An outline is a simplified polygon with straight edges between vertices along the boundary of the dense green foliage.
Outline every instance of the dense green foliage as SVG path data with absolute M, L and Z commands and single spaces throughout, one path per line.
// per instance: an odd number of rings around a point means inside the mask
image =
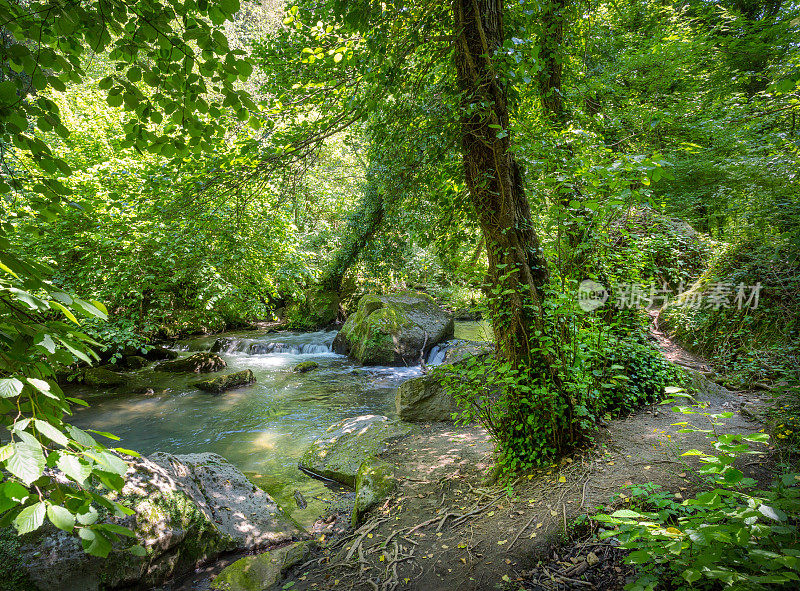
M 618 536 L 624 547 L 632 550 L 628 561 L 642 566 L 636 581 L 626 586 L 628 591 L 642 591 L 662 588 L 679 590 L 728 588 L 745 590 L 794 589 L 800 577 L 800 540 L 798 536 L 797 517 L 800 512 L 800 474 L 784 472 L 769 491 L 756 491 L 756 481 L 746 477 L 733 463 L 738 456 L 760 453 L 750 445 L 768 442 L 768 436 L 763 433 L 744 436 L 724 432 L 725 421 L 733 413 L 708 413 L 703 406 L 684 399 L 685 404 L 672 409 L 687 416 L 681 432 L 702 432 L 714 442 L 714 453 L 688 449 L 682 456 L 698 456 L 701 462 L 696 474 L 704 479 L 703 492 L 680 502 L 654 485 L 632 488 L 627 499 L 631 506 L 608 515 L 600 514 L 595 519 L 615 527 L 603 537 Z M 672 389 L 676 395 L 689 398 L 678 389 Z M 677 400 L 673 398 L 663 402 L 669 405 Z
M 450 385 L 464 408 L 463 420 L 481 420 L 498 442 L 501 466 L 508 472 L 540 464 L 591 438 L 597 424 L 660 398 L 666 386 L 682 379 L 649 342 L 644 311 L 611 299 L 597 310 L 583 311 L 574 293 L 587 277 L 616 294 L 623 285 L 700 295 L 720 283 L 762 285 L 759 307 L 689 306 L 685 297 L 660 315 L 686 344 L 711 357 L 730 382 L 783 387 L 788 411 L 797 409 L 800 223 L 798 108 L 800 10 L 795 2 L 602 2 L 588 6 L 565 2 L 481 3 L 503 13 L 493 53 L 464 51 L 481 36 L 455 26 L 465 3 L 313 1 L 251 3 L 160 0 L 103 2 L 0 2 L 0 407 L 9 443 L 1 448 L 0 522 L 28 532 L 49 521 L 81 536 L 87 551 L 104 556 L 122 530 L 95 523 L 97 504 L 121 515 L 127 510 L 105 498 L 104 491 L 121 488 L 124 461 L 65 420 L 71 404 L 53 380 L 56 367 L 88 365 L 129 345 L 145 349 L 155 340 L 279 320 L 294 328 L 320 328 L 349 313 L 362 294 L 410 287 L 426 290 L 452 311 L 492 316 L 498 355 L 458 366 Z M 515 207 L 482 208 L 489 184 L 513 188 Z M 698 506 L 693 520 L 720 513 L 744 520 L 739 503 Z M 60 487 L 46 467 L 65 473 L 70 486 Z M 488 100 L 478 80 L 490 80 L 495 98 Z M 490 143 L 494 161 L 474 156 Z M 509 235 L 524 244 L 499 245 Z

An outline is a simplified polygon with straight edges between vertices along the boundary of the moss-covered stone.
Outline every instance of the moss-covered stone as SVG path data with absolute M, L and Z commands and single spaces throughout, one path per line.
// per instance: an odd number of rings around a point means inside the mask
M 122 543 L 117 543 L 107 559 L 86 555 L 77 537 L 48 525 L 22 538 L 20 566 L 39 590 L 68 589 L 93 591 L 122 588 L 153 588 L 172 578 L 190 572 L 200 563 L 232 550 L 254 550 L 297 539 L 304 534 L 264 491 L 256 487 L 238 470 L 217 454 L 191 454 L 180 456 L 158 453 L 148 458 L 128 458 L 129 468 L 122 493 L 111 493 L 112 498 L 133 509 L 134 515 L 119 519 L 100 508 L 101 519 L 131 528 L 135 535 L 135 541 L 126 540 L 124 544 L 137 543 L 145 548 L 145 556 L 137 556 L 125 551 Z
M 295 543 L 264 553 L 243 558 L 226 567 L 212 582 L 211 587 L 219 591 L 265 591 L 271 588 L 282 579 L 287 571 L 293 566 L 305 561 L 314 547 L 314 542 L 309 541 Z
M 36 591 L 36 587 L 32 582 L 27 572 L 23 567 L 22 556 L 20 551 L 21 541 L 15 530 L 8 527 L 0 530 L 0 591 Z
M 160 371 L 180 372 L 209 373 L 219 371 L 227 367 L 227 363 L 218 355 L 210 352 L 199 352 L 188 357 L 162 362 L 155 368 Z
M 101 366 L 102 367 L 90 367 L 85 369 L 81 376 L 81 381 L 87 385 L 93 387 L 112 387 L 122 385 L 128 383 L 128 378 L 124 375 Z
M 364 415 L 343 420 L 329 427 L 325 436 L 315 441 L 304 454 L 300 462 L 300 467 L 317 475 L 354 487 L 356 483 L 356 477 L 362 463 L 368 458 L 377 456 L 385 451 L 393 440 L 406 436 L 412 432 L 412 426 L 399 421 L 395 421 L 379 415 Z
M 177 358 L 179 354 L 175 351 L 162 346 L 157 345 L 148 350 L 144 355 L 145 358 L 151 361 L 172 360 Z
M 242 371 L 220 376 L 194 383 L 193 385 L 198 388 L 205 391 L 215 393 L 221 393 L 228 390 L 253 384 L 256 380 L 252 370 L 248 369 Z
M 293 371 L 297 373 L 304 373 L 310 371 L 319 367 L 318 363 L 314 361 L 306 361 L 298 364 L 294 366 Z
M 452 318 L 436 304 L 432 297 L 426 294 L 407 291 L 386 296 L 368 295 L 362 297 L 354 314 L 349 317 L 336 337 L 333 344 L 334 351 L 341 354 L 347 354 L 361 363 L 375 365 L 405 365 L 418 363 L 434 345 L 452 336 L 454 327 Z
M 361 465 L 356 477 L 356 493 L 354 506 L 352 514 L 352 526 L 357 528 L 364 513 L 376 505 L 390 494 L 396 486 L 396 480 L 393 466 L 385 461 L 375 458 L 367 458 Z
M 122 358 L 121 365 L 127 369 L 134 370 L 140 369 L 144 367 L 149 364 L 149 361 L 144 357 L 140 355 L 131 355 Z

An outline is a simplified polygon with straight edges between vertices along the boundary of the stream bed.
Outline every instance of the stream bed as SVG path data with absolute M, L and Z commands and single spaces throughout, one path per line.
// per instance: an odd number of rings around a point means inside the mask
M 362 366 L 329 350 L 336 332 L 303 333 L 248 331 L 178 341 L 175 346 L 182 356 L 210 349 L 219 338 L 225 346 L 219 353 L 228 364 L 224 374 L 250 368 L 258 381 L 253 385 L 216 395 L 204 392 L 192 386 L 194 382 L 216 374 L 183 374 L 155 371 L 155 364 L 131 374 L 134 384 L 151 388 L 156 393 L 119 396 L 98 396 L 96 390 L 76 388 L 69 393 L 83 395 L 91 405 L 87 408 L 76 407 L 71 422 L 79 427 L 111 432 L 120 437 L 120 442 L 106 441 L 109 446 L 133 449 L 146 456 L 159 450 L 175 454 L 214 452 L 228 459 L 266 491 L 304 527 L 309 527 L 337 497 L 335 488 L 300 471 L 297 464 L 306 448 L 333 423 L 348 417 L 367 414 L 380 414 L 395 418 L 394 396 L 396 387 L 404 381 L 420 374 L 420 367 L 394 367 Z M 487 340 L 486 326 L 477 322 L 456 322 L 456 339 Z M 320 367 L 306 373 L 295 373 L 292 368 L 301 361 L 316 361 Z M 305 509 L 300 509 L 294 499 L 296 490 L 309 502 Z

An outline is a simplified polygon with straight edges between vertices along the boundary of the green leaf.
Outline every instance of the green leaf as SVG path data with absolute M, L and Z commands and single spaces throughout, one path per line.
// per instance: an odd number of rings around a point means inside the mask
M 112 544 L 102 532 L 87 528 L 80 528 L 79 535 L 82 541 L 82 545 L 85 552 L 91 555 L 106 558 L 112 549 Z
M 54 426 L 47 422 L 39 419 L 35 419 L 34 423 L 36 430 L 55 443 L 64 447 L 69 446 L 69 440 L 66 435 Z
M 47 516 L 52 523 L 58 528 L 69 532 L 74 528 L 75 522 L 75 517 L 67 508 L 57 505 L 49 505 L 47 508 Z
M 18 396 L 22 393 L 23 387 L 23 383 L 19 380 L 15 378 L 4 378 L 0 380 L 0 398 L 10 398 Z
M 51 308 L 56 308 L 62 311 L 66 317 L 72 321 L 76 324 L 80 325 L 80 323 L 73 313 L 61 303 L 52 299 L 49 303 Z
M 92 472 L 92 467 L 85 460 L 83 461 L 76 456 L 69 454 L 61 454 L 55 465 L 65 474 L 70 478 L 83 486 L 86 480 Z
M 21 440 L 13 443 L 14 449 L 14 453 L 6 462 L 6 469 L 13 475 L 23 482 L 27 486 L 29 486 L 42 475 L 43 470 L 45 466 L 45 459 L 41 445 L 30 433 L 22 431 L 17 434 Z
M 620 509 L 622 510 L 618 510 L 611 514 L 611 517 L 620 518 L 632 518 L 636 519 L 644 517 L 644 516 L 637 512 L 630 510 L 624 509 Z
M 46 506 L 44 502 L 40 501 L 22 510 L 14 520 L 13 523 L 19 534 L 22 535 L 36 530 L 43 524 L 46 512 Z

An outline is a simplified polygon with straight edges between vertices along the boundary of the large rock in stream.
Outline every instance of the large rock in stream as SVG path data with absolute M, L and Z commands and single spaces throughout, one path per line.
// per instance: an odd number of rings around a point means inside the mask
M 127 588 L 149 588 L 194 569 L 199 564 L 231 550 L 254 550 L 286 542 L 304 535 L 294 522 L 281 510 L 268 494 L 255 486 L 236 468 L 222 457 L 211 453 L 180 455 L 157 453 L 148 458 L 130 459 L 126 483 L 118 500 L 134 510 L 136 514 L 120 519 L 101 513 L 101 519 L 131 528 L 136 534 L 135 541 L 146 549 L 146 556 L 136 556 L 118 547 L 105 560 L 84 553 L 77 536 L 49 527 L 24 536 L 14 558 L 17 562 L 15 569 L 26 574 L 33 589 L 46 590 L 94 591 Z
M 194 387 L 198 388 L 204 391 L 218 394 L 233 389 L 254 384 L 257 381 L 251 369 L 241 371 L 212 378 L 194 383 Z
M 451 316 L 436 304 L 432 297 L 426 294 L 407 291 L 396 294 L 382 296 L 366 295 L 359 301 L 356 312 L 349 317 L 334 340 L 333 349 L 336 353 L 345 354 L 362 363 L 370 365 L 418 365 L 421 356 L 425 357 L 433 346 L 453 335 L 454 324 Z
M 316 475 L 345 484 L 355 488 L 357 474 L 363 462 L 386 451 L 392 441 L 410 434 L 415 427 L 380 415 L 364 415 L 345 419 L 330 426 L 324 436 L 316 440 L 304 454 L 300 462 L 300 467 Z
M 227 367 L 227 363 L 217 354 L 208 352 L 199 352 L 188 357 L 165 361 L 156 366 L 156 369 L 160 371 L 196 373 L 207 373 L 219 371 Z
M 460 409 L 445 386 L 448 374 L 447 367 L 461 365 L 472 359 L 479 358 L 493 353 L 494 347 L 491 343 L 467 341 L 453 341 L 439 353 L 443 359 L 440 365 L 425 375 L 407 380 L 396 389 L 395 403 L 397 414 L 402 420 L 415 422 L 434 421 L 451 421 L 454 413 L 459 413 Z

